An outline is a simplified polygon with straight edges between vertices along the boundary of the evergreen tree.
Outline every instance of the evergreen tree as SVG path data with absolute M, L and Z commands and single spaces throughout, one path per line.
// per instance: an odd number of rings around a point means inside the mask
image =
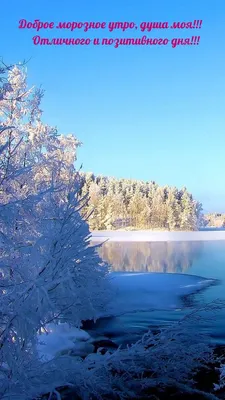
M 168 197 L 166 201 L 167 215 L 167 222 L 169 230 L 174 230 L 178 228 L 179 227 L 179 223 L 180 207 L 177 198 L 177 190 L 175 189 L 170 189 L 168 192 Z
M 193 202 L 192 198 L 185 188 L 182 195 L 181 202 L 180 226 L 181 229 L 186 230 L 196 230 L 197 228 L 197 218 L 195 204 L 193 204 Z

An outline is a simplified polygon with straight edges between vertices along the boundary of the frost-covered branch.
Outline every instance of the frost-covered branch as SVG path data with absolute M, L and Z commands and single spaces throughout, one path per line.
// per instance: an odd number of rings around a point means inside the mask
M 43 123 L 41 119 L 40 101 L 43 95 L 42 91 L 27 88 L 25 70 L 19 66 L 8 69 L 8 78 L 2 81 L 0 108 L 1 127 L 0 138 L 0 263 L 1 280 L 0 291 L 1 300 L 0 323 L 0 395 L 26 399 L 28 393 L 34 393 L 29 372 L 38 371 L 38 364 L 43 366 L 35 377 L 40 385 L 40 375 L 44 379 L 43 365 L 40 363 L 36 349 L 38 331 L 50 321 L 58 321 L 59 317 L 71 323 L 75 326 L 79 326 L 84 318 L 95 318 L 98 310 L 102 308 L 105 300 L 107 265 L 104 267 L 95 249 L 90 247 L 88 239 L 90 235 L 87 223 L 83 222 L 80 213 L 82 202 L 78 200 L 77 192 L 79 185 L 74 166 L 76 151 L 79 142 L 73 135 L 65 136 L 59 135 L 55 129 Z M 13 392 L 19 382 L 23 382 L 25 386 L 19 391 Z

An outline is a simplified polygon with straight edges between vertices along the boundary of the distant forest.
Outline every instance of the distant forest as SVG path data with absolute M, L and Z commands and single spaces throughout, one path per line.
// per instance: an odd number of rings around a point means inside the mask
M 91 230 L 141 229 L 164 230 L 197 230 L 203 223 L 202 208 L 202 204 L 195 200 L 185 187 L 179 190 L 175 187 L 165 186 L 160 186 L 153 181 L 149 182 L 125 179 L 118 179 L 101 176 L 96 176 L 92 173 L 80 173 L 81 187 L 80 196 L 87 196 L 87 203 L 82 212 L 85 216 L 90 215 L 88 219 Z
M 206 225 L 210 227 L 223 228 L 225 228 L 225 214 L 221 213 L 210 213 L 212 214 L 207 214 L 204 216 Z

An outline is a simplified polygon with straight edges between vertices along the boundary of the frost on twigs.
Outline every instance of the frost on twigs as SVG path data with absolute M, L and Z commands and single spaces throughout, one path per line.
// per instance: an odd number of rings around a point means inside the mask
M 120 399 L 127 398 L 136 398 L 140 395 L 145 396 L 152 391 L 160 387 L 162 391 L 171 388 L 176 388 L 178 392 L 186 393 L 194 395 L 199 394 L 204 394 L 205 398 L 214 399 L 218 398 L 212 393 L 205 393 L 197 389 L 195 385 L 195 375 L 198 370 L 210 363 L 214 362 L 213 349 L 208 346 L 208 338 L 199 332 L 193 330 L 193 322 L 200 321 L 202 311 L 211 312 L 212 308 L 218 309 L 222 304 L 208 305 L 205 309 L 194 312 L 169 328 L 163 330 L 154 336 L 151 332 L 144 335 L 140 341 L 124 349 L 120 348 L 112 353 L 100 354 L 91 354 L 84 359 L 78 357 L 62 356 L 41 364 L 37 361 L 35 368 L 31 364 L 27 374 L 27 381 L 18 380 L 11 389 L 18 393 L 26 393 L 29 388 L 29 393 L 35 395 L 53 392 L 56 388 L 60 394 L 60 387 L 67 386 L 82 399 L 97 398 L 95 399 L 116 398 Z M 18 396 L 18 400 L 25 398 Z M 54 399 L 53 394 L 50 398 Z
M 0 319 L 0 397 L 5 399 L 10 398 L 25 399 L 34 396 L 48 384 L 47 373 L 49 365 L 42 363 L 37 352 L 37 332 L 51 322 L 66 321 L 74 326 L 80 327 L 82 319 L 93 319 L 105 307 L 107 295 L 106 277 L 109 267 L 101 261 L 95 249 L 89 245 L 90 234 L 88 224 L 82 220 L 80 213 L 84 201 L 78 199 L 79 178 L 74 168 L 77 146 L 81 143 L 72 135 L 66 136 L 58 135 L 57 130 L 43 123 L 41 119 L 40 101 L 42 96 L 42 91 L 27 88 L 25 69 L 16 66 L 8 70 L 7 82 L 2 82 L 4 97 L 0 102 L 0 276 L 0 298 L 1 302 Z M 53 376 L 63 376 L 59 381 L 65 383 L 60 365 L 56 368 L 55 361 L 51 365 Z
M 195 311 L 171 327 L 163 330 L 155 336 L 150 332 L 144 335 L 140 341 L 133 345 L 124 349 L 118 349 L 113 354 L 107 353 L 105 355 L 97 354 L 89 355 L 83 362 L 84 372 L 84 376 L 89 375 L 84 388 L 87 397 L 82 393 L 83 387 L 81 381 L 73 382 L 76 386 L 76 393 L 79 393 L 81 398 L 89 398 L 97 392 L 100 398 L 111 396 L 115 393 L 121 398 L 127 397 L 138 398 L 139 395 L 145 395 L 154 388 L 160 388 L 164 390 L 169 387 L 178 388 L 182 393 L 199 394 L 204 393 L 195 388 L 195 375 L 199 369 L 214 361 L 213 349 L 208 346 L 208 338 L 204 335 L 197 331 L 193 330 L 193 323 L 204 321 L 201 316 L 202 312 L 209 313 L 213 310 L 218 310 L 225 305 L 220 302 L 216 302 L 208 305 L 201 310 Z M 214 399 L 217 397 L 212 394 L 205 393 L 206 398 Z

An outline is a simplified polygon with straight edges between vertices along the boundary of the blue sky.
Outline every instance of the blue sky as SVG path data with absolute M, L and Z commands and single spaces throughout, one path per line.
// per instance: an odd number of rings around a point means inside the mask
M 224 0 L 176 0 L 131 0 L 47 1 L 13 0 L 1 6 L 0 25 L 0 55 L 8 63 L 31 59 L 28 64 L 29 83 L 43 86 L 46 90 L 43 106 L 45 121 L 59 128 L 61 133 L 73 133 L 84 143 L 78 154 L 78 166 L 83 162 L 83 170 L 105 175 L 146 180 L 154 180 L 160 184 L 175 185 L 179 187 L 186 186 L 198 200 L 202 201 L 206 211 L 225 211 L 225 186 L 224 181 L 225 159 L 225 4 Z M 117 48 L 102 46 L 33 46 L 32 37 L 38 33 L 27 29 L 18 29 L 19 19 L 61 22 L 68 21 L 133 21 L 138 24 L 143 21 L 192 21 L 196 19 L 203 19 L 202 30 L 173 31 L 159 30 L 148 33 L 148 37 L 188 37 L 196 34 L 201 36 L 200 46 L 180 46 L 176 48 L 157 46 L 122 46 Z M 56 29 L 52 31 L 43 30 L 39 33 L 41 37 L 131 37 L 142 37 L 144 33 L 131 31 L 125 34 L 120 31 L 109 34 L 106 30 L 102 33 L 91 31 L 84 34 L 80 32 L 60 31 Z

